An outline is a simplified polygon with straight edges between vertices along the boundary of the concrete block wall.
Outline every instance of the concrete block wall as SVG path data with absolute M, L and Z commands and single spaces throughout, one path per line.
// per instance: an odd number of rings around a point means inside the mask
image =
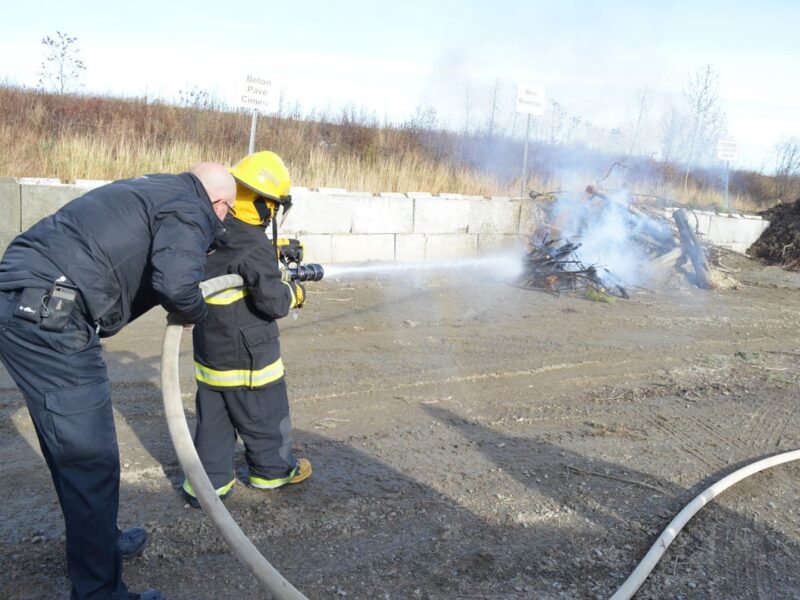
M 300 238 L 304 244 L 306 261 L 326 264 L 373 261 L 416 261 L 471 256 L 522 247 L 526 236 L 546 221 L 545 203 L 528 199 L 501 197 L 486 198 L 456 194 L 441 194 L 437 196 L 424 192 L 370 194 L 333 188 L 322 188 L 316 191 L 296 186 L 292 191 L 294 205 L 281 229 L 281 236 Z M 0 252 L 18 234 L 76 197 L 107 182 L 92 180 L 82 180 L 68 186 L 54 180 L 0 178 Z M 769 223 L 758 217 L 726 216 L 700 211 L 692 211 L 698 233 L 709 241 L 742 252 L 757 239 Z
M 694 226 L 699 238 L 713 245 L 726 248 L 742 254 L 755 242 L 769 225 L 769 221 L 757 215 L 744 215 L 695 210 L 687 210 L 690 226 Z M 676 208 L 666 209 L 666 214 L 671 218 L 672 214 Z

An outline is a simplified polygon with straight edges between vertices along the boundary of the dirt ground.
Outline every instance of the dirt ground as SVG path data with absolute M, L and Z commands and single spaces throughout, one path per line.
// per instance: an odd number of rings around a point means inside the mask
M 703 292 L 673 277 L 665 291 L 638 290 L 630 300 L 607 304 L 531 291 L 449 270 L 411 277 L 328 280 L 309 285 L 310 299 L 298 320 L 284 319 L 282 332 L 298 454 L 312 460 L 315 473 L 307 483 L 265 493 L 238 483 L 227 507 L 268 560 L 309 598 L 399 599 L 524 598 L 608 598 L 625 579 L 675 514 L 709 484 L 754 459 L 799 448 L 800 275 L 726 255 L 723 261 L 741 283 L 739 289 Z M 124 577 L 133 591 L 156 586 L 171 600 L 265 598 L 266 594 L 230 554 L 204 513 L 186 506 L 176 492 L 183 478 L 165 424 L 158 381 L 164 314 L 155 310 L 107 343 L 123 468 L 120 526 L 146 525 L 152 541 L 142 556 L 125 564 Z M 703 509 L 679 535 L 636 598 L 800 599 L 800 464 L 789 463 L 746 479 Z M 4 599 L 67 598 L 62 517 L 21 396 L 4 371 L 0 371 L 0 590 Z M 194 413 L 190 345 L 184 340 L 182 378 L 187 416 Z

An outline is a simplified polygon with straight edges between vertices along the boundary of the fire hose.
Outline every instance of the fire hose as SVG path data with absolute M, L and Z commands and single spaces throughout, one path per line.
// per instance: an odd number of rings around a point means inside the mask
M 266 589 L 278 600 L 307 600 L 305 596 L 289 583 L 264 557 L 244 533 L 222 503 L 208 477 L 196 451 L 183 408 L 180 388 L 179 365 L 179 352 L 183 325 L 168 321 L 162 347 L 162 392 L 166 417 L 171 438 L 181 466 L 192 487 L 203 510 L 207 513 L 232 552 L 254 575 L 261 584 Z M 204 297 L 229 288 L 241 286 L 244 282 L 239 275 L 226 275 L 201 283 L 200 287 Z
M 706 504 L 721 493 L 730 487 L 753 474 L 778 465 L 800 459 L 800 450 L 794 450 L 766 458 L 750 464 L 728 475 L 712 485 L 696 497 L 673 519 L 629 577 L 611 598 L 611 600 L 627 600 L 633 596 L 656 565 L 674 539 L 690 519 Z
M 166 417 L 171 438 L 183 470 L 194 490 L 201 506 L 206 512 L 233 553 L 255 576 L 262 585 L 278 600 L 308 600 L 305 596 L 295 588 L 269 563 L 247 537 L 224 506 L 209 479 L 195 449 L 182 404 L 178 363 L 183 324 L 168 322 L 162 347 L 162 391 Z M 800 459 L 800 449 L 758 460 L 730 474 L 709 487 L 696 497 L 672 520 L 628 578 L 610 600 L 628 600 L 633 596 L 655 567 L 667 549 L 690 519 L 704 506 L 725 490 L 753 474 L 778 465 Z M 200 287 L 204 297 L 217 292 L 242 285 L 242 278 L 237 275 L 226 275 L 201 283 Z M 321 271 L 318 278 L 309 274 L 309 279 L 322 279 Z

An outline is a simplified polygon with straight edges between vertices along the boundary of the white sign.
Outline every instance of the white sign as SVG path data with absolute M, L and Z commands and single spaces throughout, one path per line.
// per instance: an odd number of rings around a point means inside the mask
M 526 113 L 538 116 L 543 115 L 545 110 L 545 92 L 544 87 L 535 85 L 524 84 L 520 83 L 517 89 L 517 99 L 516 108 L 517 112 Z
M 738 142 L 727 140 L 720 140 L 718 143 L 718 150 L 717 155 L 719 160 L 728 161 L 734 161 L 738 160 L 739 151 L 738 146 Z
M 274 83 L 271 79 L 267 79 L 250 74 L 246 74 L 243 81 L 239 86 L 237 92 L 236 102 L 239 107 L 262 112 L 268 112 L 275 109 L 277 93 Z

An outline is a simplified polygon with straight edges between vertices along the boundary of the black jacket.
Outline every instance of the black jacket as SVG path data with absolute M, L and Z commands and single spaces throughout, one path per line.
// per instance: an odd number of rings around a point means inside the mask
M 193 335 L 197 382 L 213 389 L 249 389 L 265 387 L 283 378 L 283 365 L 280 359 L 279 334 L 276 320 L 286 315 L 295 303 L 295 283 L 282 281 L 276 252 L 263 227 L 248 224 L 229 216 L 225 222 L 227 232 L 217 242 L 215 251 L 208 258 L 206 280 L 228 274 L 239 274 L 244 280 L 243 288 L 226 292 L 207 298 L 208 316 L 194 328 Z
M 57 277 L 64 274 L 80 291 L 87 318 L 100 324 L 100 335 L 106 337 L 114 334 L 126 324 L 159 303 L 187 323 L 201 321 L 207 310 L 197 283 L 203 280 L 207 252 L 213 241 L 224 230 L 200 181 L 189 172 L 178 175 L 156 174 L 115 182 L 90 191 L 39 222 L 13 240 L 0 263 L 0 289 L 8 290 L 29 287 L 50 287 Z

